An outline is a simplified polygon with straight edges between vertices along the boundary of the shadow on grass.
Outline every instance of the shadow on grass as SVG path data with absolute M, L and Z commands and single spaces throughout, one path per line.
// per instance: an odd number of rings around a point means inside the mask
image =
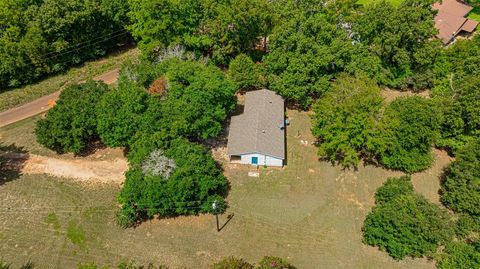
M 27 150 L 14 144 L 8 145 L 0 145 L 0 186 L 8 182 L 19 178 L 22 174 L 22 170 L 25 164 L 29 157 L 29 154 Z

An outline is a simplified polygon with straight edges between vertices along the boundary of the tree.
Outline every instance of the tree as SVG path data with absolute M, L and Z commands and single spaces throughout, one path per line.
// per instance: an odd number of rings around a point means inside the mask
M 366 6 L 354 25 L 354 32 L 357 33 L 356 38 L 359 42 L 368 46 L 371 52 L 379 57 L 387 76 L 379 79 L 380 83 L 392 87 L 422 89 L 430 87 L 433 83 L 433 74 L 432 70 L 435 59 L 440 51 L 440 42 L 433 39 L 437 32 L 435 28 L 433 19 L 435 12 L 432 7 L 434 0 L 405 0 L 397 7 L 386 1 L 374 2 Z
M 258 88 L 263 84 L 261 80 L 261 73 L 258 66 L 255 64 L 249 56 L 244 54 L 240 54 L 231 61 L 229 66 L 228 75 L 231 80 L 236 84 L 238 89 L 245 89 Z
M 438 255 L 437 262 L 437 268 L 442 269 L 461 269 L 480 268 L 480 243 L 475 243 L 471 244 L 464 242 L 460 241 L 458 242 L 449 242 L 446 246 L 442 253 Z
M 365 243 L 373 246 L 377 246 L 382 250 L 387 251 L 394 259 L 398 260 L 402 259 L 406 256 L 419 257 L 434 253 L 439 245 L 445 242 L 451 238 L 453 232 L 450 226 L 449 216 L 445 212 L 435 205 L 429 202 L 424 198 L 416 194 L 403 194 L 401 195 L 396 195 L 391 199 L 376 205 L 367 216 L 363 228 L 363 237 Z M 391 181 L 387 186 L 382 186 L 384 194 L 386 189 L 392 189 Z M 382 193 L 377 193 L 377 196 L 382 197 Z
M 214 264 L 209 268 L 213 269 L 254 269 L 253 265 L 241 259 L 233 257 L 227 257 L 218 262 Z
M 122 83 L 115 89 L 104 95 L 97 106 L 97 115 L 98 113 L 97 127 L 98 133 L 103 143 L 110 147 L 127 146 L 138 130 L 142 120 L 142 115 L 147 109 L 148 99 L 148 95 L 145 90 L 131 83 Z
M 397 178 L 388 178 L 386 182 L 379 188 L 377 190 L 375 194 L 375 200 L 376 204 L 382 204 L 387 203 L 391 201 L 397 197 L 401 195 L 407 195 L 414 194 L 414 189 L 411 180 L 410 176 L 404 176 Z
M 480 139 L 477 139 L 469 143 L 462 149 L 458 153 L 455 161 L 446 168 L 443 177 L 441 189 L 442 193 L 441 200 L 444 205 L 456 212 L 470 215 L 475 220 L 480 219 Z
M 313 126 L 312 131 L 314 135 L 320 142 L 318 154 L 323 157 L 331 161 L 338 161 L 344 166 L 357 166 L 361 155 L 365 155 L 366 144 L 374 129 L 376 123 L 375 118 L 382 106 L 383 100 L 380 94 L 380 90 L 374 81 L 364 78 L 356 78 L 345 76 L 340 76 L 333 84 L 332 89 L 317 101 L 313 107 L 315 114 L 313 117 Z
M 285 8 L 289 10 L 284 16 L 281 23 L 275 28 L 269 39 L 269 46 L 270 53 L 264 56 L 269 87 L 278 92 L 288 100 L 295 102 L 302 108 L 308 108 L 313 101 L 329 89 L 330 82 L 339 72 L 347 72 L 351 74 L 364 73 L 373 78 L 379 70 L 379 61 L 368 52 L 367 48 L 361 43 L 353 41 L 349 27 L 350 23 L 341 19 L 350 16 L 346 14 L 336 14 L 329 9 L 330 5 L 320 5 L 314 1 L 290 1 Z
M 37 137 L 37 141 L 44 146 L 62 153 L 67 152 L 79 153 L 86 149 L 88 142 L 97 137 L 97 114 L 95 108 L 99 101 L 108 89 L 104 83 L 90 81 L 84 84 L 74 85 L 68 87 L 62 92 L 56 105 L 48 112 L 46 117 L 37 121 L 35 131 Z
M 368 149 L 375 153 L 380 163 L 388 168 L 401 170 L 406 172 L 411 173 L 423 170 L 429 167 L 433 160 L 431 148 L 438 135 L 439 124 L 435 108 L 432 105 L 432 101 L 418 96 L 399 98 L 390 103 L 386 109 L 374 134 L 368 144 Z
M 177 59 L 170 59 L 157 65 L 159 76 L 165 76 L 168 82 L 167 94 L 163 100 L 152 100 L 147 111 L 143 119 L 142 131 L 148 133 L 153 133 L 156 131 L 166 132 L 175 137 L 182 136 L 194 141 L 206 139 L 217 136 L 222 129 L 222 125 L 227 116 L 234 108 L 236 104 L 235 94 L 236 88 L 234 84 L 227 79 L 224 73 L 214 66 L 206 66 L 201 63 L 193 61 L 181 61 Z
M 162 149 L 167 158 L 175 161 L 175 167 L 167 179 L 162 174 L 144 173 L 140 167 L 133 165 L 126 174 L 126 180 L 124 186 L 119 195 L 119 200 L 122 205 L 122 209 L 118 217 L 119 224 L 129 227 L 137 221 L 157 215 L 164 216 L 174 216 L 213 212 L 212 203 L 216 201 L 224 204 L 224 196 L 228 182 L 209 153 L 203 146 L 194 144 L 184 139 L 176 139 L 170 143 L 169 148 Z

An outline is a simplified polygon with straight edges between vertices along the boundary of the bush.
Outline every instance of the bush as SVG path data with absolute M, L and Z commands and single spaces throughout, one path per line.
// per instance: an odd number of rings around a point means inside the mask
M 429 168 L 433 161 L 433 157 L 431 152 L 431 148 L 435 140 L 438 136 L 438 121 L 436 112 L 431 101 L 421 97 L 416 96 L 412 97 L 399 98 L 390 103 L 386 109 L 375 134 L 369 143 L 369 149 L 376 154 L 381 164 L 388 168 L 401 170 L 410 173 L 416 172 Z
M 241 259 L 233 257 L 228 257 L 214 264 L 209 268 L 213 269 L 254 269 L 253 265 Z
M 468 214 L 475 219 L 480 219 L 480 139 L 476 139 L 468 144 L 461 150 L 457 153 L 456 160 L 445 169 L 444 176 L 441 187 L 442 194 L 441 199 L 444 205 L 456 212 Z
M 406 178 L 401 178 L 397 179 L 390 179 L 377 191 L 376 196 L 380 198 L 380 201 L 376 201 L 376 205 L 367 216 L 363 228 L 363 239 L 365 243 L 373 246 L 377 246 L 382 250 L 387 251 L 394 259 L 399 260 L 407 256 L 418 257 L 434 253 L 439 245 L 450 239 L 453 234 L 451 226 L 451 222 L 448 214 L 437 206 L 429 202 L 424 198 L 412 192 Z M 400 194 L 401 190 L 405 190 L 408 194 Z
M 162 149 L 166 157 L 175 161 L 176 166 L 168 179 L 162 176 L 149 173 L 145 174 L 140 167 L 133 165 L 126 175 L 126 181 L 118 199 L 123 206 L 117 221 L 125 227 L 143 218 L 150 218 L 155 215 L 168 216 L 213 212 L 212 204 L 216 199 L 219 204 L 225 203 L 222 195 L 225 194 L 228 182 L 209 153 L 205 150 L 203 146 L 194 144 L 183 139 L 172 140 L 169 148 Z
M 98 102 L 107 91 L 107 86 L 102 83 L 90 81 L 84 84 L 68 86 L 62 93 L 56 105 L 48 112 L 46 117 L 37 121 L 35 132 L 39 143 L 46 147 L 61 153 L 68 152 L 79 153 L 86 149 L 88 143 L 97 136 L 97 114 L 95 108 Z
M 442 269 L 463 269 L 480 268 L 480 243 L 469 244 L 465 242 L 460 241 L 458 242 L 452 242 L 448 243 L 443 251 L 437 259 L 437 268 Z
M 228 74 L 230 79 L 236 84 L 239 89 L 246 89 L 257 88 L 263 85 L 260 79 L 261 74 L 259 68 L 252 60 L 249 56 L 244 54 L 241 54 L 236 57 L 230 62 L 229 67 Z
M 319 139 L 320 144 L 318 154 L 333 162 L 338 161 L 344 166 L 357 166 L 360 160 L 360 155 L 365 154 L 365 150 L 367 141 L 370 137 L 375 127 L 375 117 L 382 107 L 382 98 L 380 95 L 380 90 L 374 81 L 364 78 L 359 79 L 345 76 L 341 76 L 333 85 L 333 88 L 317 101 L 313 107 L 315 114 L 313 117 L 313 126 L 312 131 L 315 137 Z
M 375 194 L 375 200 L 376 204 L 383 204 L 387 203 L 391 201 L 397 197 L 403 195 L 409 195 L 414 194 L 414 190 L 413 185 L 409 176 L 404 176 L 397 178 L 388 178 L 386 182 L 382 186 L 378 188 Z
M 269 256 L 265 256 L 259 263 L 259 265 L 256 269 L 297 269 L 294 266 L 282 259 L 278 257 Z
M 97 106 L 98 122 L 98 133 L 103 143 L 110 147 L 127 146 L 138 130 L 141 122 L 143 113 L 147 110 L 148 94 L 141 88 L 131 83 L 121 83 L 119 87 L 105 94 Z

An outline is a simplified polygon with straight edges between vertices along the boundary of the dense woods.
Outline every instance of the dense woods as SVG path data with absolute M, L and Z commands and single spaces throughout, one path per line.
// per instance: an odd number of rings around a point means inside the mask
M 62 71 L 70 66 L 78 64 L 90 59 L 94 59 L 104 55 L 119 44 L 129 43 L 130 35 L 123 29 L 128 21 L 127 15 L 128 5 L 125 1 L 117 0 L 88 1 L 82 0 L 67 0 L 63 1 L 47 0 L 5 0 L 0 2 L 0 92 L 5 89 L 33 82 L 47 75 Z

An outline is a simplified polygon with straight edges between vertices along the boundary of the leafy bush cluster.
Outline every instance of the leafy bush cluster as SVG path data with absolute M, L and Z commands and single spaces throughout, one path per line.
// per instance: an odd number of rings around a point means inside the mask
M 57 105 L 37 125 L 36 132 L 38 141 L 47 147 L 63 152 L 81 153 L 89 142 L 99 138 L 106 145 L 112 147 L 127 146 L 130 169 L 126 174 L 126 182 L 119 196 L 122 207 L 118 221 L 123 226 L 131 226 L 139 220 L 157 215 L 167 216 L 213 212 L 212 203 L 217 201 L 219 211 L 224 210 L 226 204 L 223 198 L 227 190 L 227 181 L 210 155 L 203 146 L 193 143 L 219 135 L 226 116 L 235 106 L 235 87 L 218 68 L 193 61 L 183 61 L 171 58 L 155 65 L 147 64 L 149 68 L 138 66 L 131 66 L 125 69 L 135 76 L 123 75 L 117 88 L 109 90 L 104 84 L 92 82 L 70 87 L 63 92 Z M 150 85 L 158 77 L 163 77 L 168 84 L 162 96 L 147 93 Z M 147 79 L 141 81 L 133 78 L 143 77 Z
M 453 232 L 451 225 L 450 217 L 441 209 L 413 191 L 413 187 L 409 178 L 391 178 L 381 187 L 377 190 L 376 197 L 376 205 L 368 215 L 365 221 L 363 229 L 364 242 L 369 245 L 378 246 L 381 250 L 385 250 L 395 259 L 399 260 L 407 256 L 418 257 L 434 254 L 439 245 L 451 239 Z
M 480 243 L 475 243 L 471 244 L 461 241 L 457 242 L 449 242 L 446 246 L 444 250 L 439 256 L 437 264 L 437 268 L 442 269 L 463 269 L 480 268 Z
M 0 3 L 0 60 L 0 89 L 5 89 L 32 82 L 46 75 L 55 73 L 64 70 L 69 66 L 79 64 L 86 60 L 96 58 L 103 55 L 110 49 L 116 47 L 119 42 L 129 42 L 129 35 L 122 27 L 129 22 L 126 15 L 128 11 L 128 4 L 122 0 L 103 0 L 99 1 L 65 0 L 61 1 L 49 0 L 33 0 L 29 1 L 3 0 Z

